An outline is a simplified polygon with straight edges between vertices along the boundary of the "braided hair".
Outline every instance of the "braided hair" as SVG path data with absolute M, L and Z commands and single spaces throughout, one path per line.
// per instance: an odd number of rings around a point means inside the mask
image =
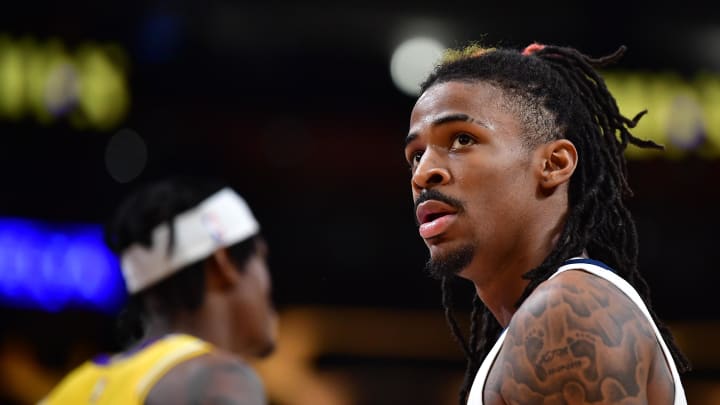
M 435 69 L 421 86 L 423 92 L 435 84 L 452 81 L 485 82 L 500 88 L 505 94 L 506 107 L 519 118 L 527 133 L 526 146 L 533 146 L 559 138 L 566 138 L 574 144 L 580 157 L 568 189 L 569 211 L 560 237 L 554 248 L 541 264 L 522 275 L 529 282 L 515 305 L 519 307 L 538 285 L 549 278 L 565 260 L 586 252 L 592 257 L 606 263 L 635 288 L 643 299 L 669 348 L 680 372 L 689 371 L 690 365 L 675 343 L 668 329 L 658 318 L 651 308 L 649 287 L 638 270 L 638 239 L 635 224 L 624 201 L 633 195 L 628 183 L 626 161 L 623 153 L 629 143 L 644 148 L 663 148 L 653 142 L 635 138 L 630 131 L 647 111 L 641 112 L 631 119 L 621 114 L 614 98 L 596 69 L 617 61 L 625 51 L 625 46 L 605 58 L 591 58 L 572 48 L 532 44 L 521 52 L 508 49 L 487 49 L 474 45 L 447 53 L 444 61 Z M 446 318 L 468 361 L 459 401 L 464 404 L 479 366 L 500 334 L 501 326 L 477 295 L 473 301 L 469 339 L 465 338 L 453 314 L 450 280 L 445 276 L 441 285 Z

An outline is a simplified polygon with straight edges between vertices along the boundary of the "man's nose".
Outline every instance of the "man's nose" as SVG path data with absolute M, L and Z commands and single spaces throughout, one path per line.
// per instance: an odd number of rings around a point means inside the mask
M 440 156 L 430 150 L 426 150 L 416 168 L 411 179 L 413 190 L 418 193 L 425 189 L 429 189 L 441 185 L 446 184 L 450 181 L 451 177 L 450 173 Z

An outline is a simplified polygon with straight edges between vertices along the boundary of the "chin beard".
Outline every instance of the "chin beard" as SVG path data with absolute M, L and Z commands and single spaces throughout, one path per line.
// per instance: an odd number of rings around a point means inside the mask
M 456 275 L 459 273 L 470 264 L 474 256 L 474 247 L 471 245 L 465 245 L 440 257 L 431 257 L 426 264 L 425 268 L 429 275 L 435 279 L 440 280 L 444 277 L 449 276 Z

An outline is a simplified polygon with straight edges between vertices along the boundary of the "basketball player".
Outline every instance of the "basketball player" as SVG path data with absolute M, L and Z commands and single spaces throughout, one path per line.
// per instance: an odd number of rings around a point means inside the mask
M 634 223 L 624 201 L 630 195 L 623 152 L 627 144 L 657 148 L 657 144 L 637 139 L 630 132 L 644 112 L 631 119 L 623 116 L 595 68 L 619 59 L 625 48 L 605 58 L 592 59 L 570 48 L 533 44 L 521 52 L 508 49 L 486 49 L 476 46 L 448 52 L 444 60 L 426 80 L 411 115 L 404 153 L 412 171 L 411 184 L 420 234 L 430 251 L 428 270 L 442 280 L 443 301 L 450 326 L 468 357 L 465 381 L 460 393 L 460 404 L 686 404 L 679 374 L 690 366 L 650 307 L 648 286 L 637 270 L 638 242 Z M 449 281 L 456 276 L 473 281 L 476 291 L 469 339 L 463 337 L 449 307 Z
M 120 207 L 108 230 L 108 244 L 121 255 L 123 273 L 132 305 L 139 310 L 143 333 L 140 343 L 122 353 L 99 356 L 81 366 L 64 379 L 46 398 L 45 404 L 229 404 L 258 405 L 267 403 L 261 381 L 244 360 L 269 354 L 274 346 L 276 317 L 270 298 L 270 279 L 266 263 L 267 248 L 259 234 L 259 225 L 244 200 L 230 188 L 213 187 L 206 181 L 172 180 L 149 185 L 130 196 Z

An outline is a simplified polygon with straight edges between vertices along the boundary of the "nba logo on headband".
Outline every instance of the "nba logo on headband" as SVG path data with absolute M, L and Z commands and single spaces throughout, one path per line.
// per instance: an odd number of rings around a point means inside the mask
M 225 233 L 221 222 L 216 215 L 212 212 L 206 212 L 201 215 L 201 222 L 203 226 L 206 230 L 211 238 L 215 241 L 217 245 L 222 245 L 223 241 L 224 233 Z
M 169 255 L 166 249 L 169 244 L 170 230 L 167 223 L 160 224 L 153 230 L 152 245 L 149 249 L 139 244 L 134 244 L 124 251 L 121 258 L 121 266 L 129 294 L 136 293 L 166 278 L 187 265 L 206 258 L 219 248 L 227 247 L 247 239 L 259 232 L 259 225 L 245 201 L 231 189 L 224 188 L 206 199 L 197 206 L 177 216 L 174 221 L 175 232 L 174 249 Z

